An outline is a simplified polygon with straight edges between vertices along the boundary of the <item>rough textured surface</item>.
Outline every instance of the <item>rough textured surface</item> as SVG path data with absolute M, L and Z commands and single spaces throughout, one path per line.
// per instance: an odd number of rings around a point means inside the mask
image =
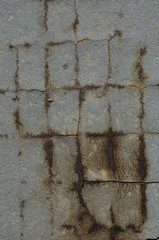
M 0 240 L 139 240 L 158 239 L 159 235 L 159 96 L 159 81 L 158 77 L 159 61 L 159 4 L 158 0 L 111 0 L 0 0 L 1 37 L 0 48 L 0 171 L 1 178 L 0 185 Z

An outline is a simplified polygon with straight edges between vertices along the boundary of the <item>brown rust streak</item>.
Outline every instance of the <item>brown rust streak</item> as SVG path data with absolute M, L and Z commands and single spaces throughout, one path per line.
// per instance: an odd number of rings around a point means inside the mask
M 141 49 L 140 47 L 139 54 L 138 52 L 139 56 L 138 59 L 135 65 L 135 70 L 137 74 L 137 78 L 142 84 L 146 78 L 147 80 L 147 75 L 148 74 L 144 73 L 144 71 L 142 63 L 143 59 L 147 52 L 146 48 L 144 45 Z
M 49 175 L 49 179 L 52 183 L 53 173 L 52 175 L 53 160 L 53 151 L 54 145 L 52 140 L 50 139 L 46 139 L 44 142 L 43 151 L 44 149 L 45 155 L 45 159 L 47 163 L 48 167 Z
M 141 184 L 140 188 L 141 200 L 141 215 L 143 220 L 142 221 L 143 225 L 147 219 L 147 204 L 146 189 L 146 184 Z
M 23 125 L 20 118 L 20 113 L 18 108 L 14 113 L 14 115 L 13 113 L 15 125 L 17 130 L 20 130 L 21 127 L 23 127 Z

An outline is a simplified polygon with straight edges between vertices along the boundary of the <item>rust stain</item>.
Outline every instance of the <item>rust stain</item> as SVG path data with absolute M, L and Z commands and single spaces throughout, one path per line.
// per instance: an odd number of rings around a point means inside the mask
M 137 50 L 138 57 L 137 61 L 135 65 L 135 69 L 136 77 L 139 82 L 144 83 L 144 80 L 148 78 L 148 74 L 144 72 L 143 63 L 143 59 L 146 54 L 147 54 L 147 50 L 145 46 L 143 46 L 138 52 Z
M 20 130 L 21 127 L 23 127 L 23 125 L 20 118 L 20 113 L 18 108 L 14 113 L 14 115 L 13 113 L 15 125 L 17 130 Z

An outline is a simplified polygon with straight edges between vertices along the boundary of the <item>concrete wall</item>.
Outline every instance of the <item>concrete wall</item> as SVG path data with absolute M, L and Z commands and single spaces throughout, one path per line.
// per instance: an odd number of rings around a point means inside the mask
M 0 185 L 0 240 L 134 240 L 157 239 L 159 233 L 159 79 L 159 0 L 4 0 L 0 0 L 0 17 L 1 21 L 0 38 L 0 171 L 1 178 Z

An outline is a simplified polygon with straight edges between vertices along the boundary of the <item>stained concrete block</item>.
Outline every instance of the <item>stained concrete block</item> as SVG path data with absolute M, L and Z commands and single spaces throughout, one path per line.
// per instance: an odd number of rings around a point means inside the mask
M 30 90 L 32 89 L 45 90 L 45 84 L 44 71 L 45 63 L 45 54 L 44 49 L 37 44 L 38 45 L 29 45 L 25 44 L 25 45 L 20 46 L 18 51 L 19 53 L 19 71 L 18 76 L 19 88 L 24 89 Z
M 14 48 L 10 49 L 9 46 L 9 44 L 2 44 L 1 42 L 0 47 L 0 80 L 1 78 L 0 84 L 0 88 L 1 90 L 5 90 L 9 89 L 11 90 L 15 90 L 15 76 L 17 68 L 16 59 L 16 49 Z M 5 67 L 8 66 L 7 68 Z
M 106 40 L 97 42 L 90 41 L 85 40 L 78 43 L 77 52 L 78 50 L 79 66 L 79 72 L 78 79 L 80 83 L 82 86 L 89 85 L 105 85 L 108 73 L 108 59 L 107 44 Z
M 79 91 L 73 90 L 75 91 L 57 90 L 55 91 L 50 91 L 50 98 L 52 102 L 51 101 L 49 111 L 48 113 L 49 123 L 52 130 L 59 133 L 63 135 L 73 134 L 73 135 L 77 134 L 78 122 L 79 113 L 78 109 L 79 101 Z
M 98 181 L 96 182 L 104 181 L 108 181 L 115 180 L 131 182 L 136 181 L 141 181 L 140 170 L 141 167 L 139 161 L 140 155 L 139 157 L 140 151 L 139 153 L 140 143 L 138 135 L 131 134 L 122 136 L 116 135 L 109 135 L 110 133 L 108 131 L 108 135 L 98 136 L 100 135 L 94 136 L 87 136 L 81 137 L 80 141 L 81 143 L 81 147 L 82 163 L 85 169 L 85 180 L 90 181 Z
M 1 41 L 5 41 L 9 44 L 17 45 L 18 44 L 22 44 L 26 42 L 33 42 L 37 40 L 44 31 L 44 30 L 42 26 L 43 19 L 42 21 L 43 15 L 43 2 L 39 1 L 34 1 L 30 0 L 28 1 L 24 1 L 16 0 L 10 1 L 6 4 L 6 0 L 2 0 L 1 3 L 1 20 L 2 24 L 1 29 Z
M 29 92 L 20 92 L 19 95 L 20 101 L 18 110 L 19 114 L 19 118 L 20 124 L 19 122 L 17 123 L 19 126 L 19 130 L 24 134 L 28 133 L 29 134 L 39 134 L 44 131 L 46 130 L 47 125 L 44 98 L 45 100 L 45 94 L 42 92 L 36 91 L 33 91 Z
M 111 111 L 110 109 L 111 115 L 111 122 L 113 130 L 119 132 L 121 131 L 125 133 L 136 133 L 140 132 L 140 121 L 139 117 L 141 109 L 140 96 L 138 89 L 131 87 L 127 87 L 122 89 L 110 88 L 109 91 L 110 105 Z M 128 110 L 132 109 L 131 110 L 131 111 Z
M 109 122 L 108 103 L 108 99 L 106 95 L 104 93 L 103 95 L 103 90 L 104 89 L 100 88 L 96 90 L 94 90 L 92 89 L 84 91 L 81 98 L 82 98 L 81 101 L 82 106 L 81 109 L 80 128 L 80 132 L 83 133 L 89 132 L 92 133 L 101 133 L 107 131 L 109 127 Z
M 158 132 L 159 128 L 159 120 L 158 118 L 159 108 L 157 103 L 159 98 L 159 94 L 158 96 L 159 91 L 158 87 L 149 87 L 144 90 L 144 109 L 145 115 L 143 121 L 143 127 L 144 131 L 151 132 Z
M 59 42 L 69 40 L 75 40 L 74 29 L 73 30 L 74 23 L 76 19 L 75 8 L 74 1 L 72 0 L 68 0 L 64 1 L 56 0 L 57 1 L 52 1 L 48 2 L 48 19 L 47 23 L 48 29 L 49 38 L 55 42 Z
M 54 45 L 49 47 L 48 59 L 49 71 L 49 77 L 50 87 L 53 88 L 58 88 L 66 86 L 74 86 L 75 82 L 76 75 L 75 70 L 76 61 L 75 56 L 75 47 L 74 43 L 62 43 L 64 44 Z
M 7 92 L 3 93 L 4 92 L 0 93 L 0 103 L 1 101 L 0 108 L 0 113 L 1 111 L 0 118 L 0 134 L 1 136 L 5 135 L 6 137 L 11 135 L 15 133 L 16 133 L 15 122 L 16 104 L 14 100 L 13 99 L 15 98 L 15 94 L 11 92 Z

